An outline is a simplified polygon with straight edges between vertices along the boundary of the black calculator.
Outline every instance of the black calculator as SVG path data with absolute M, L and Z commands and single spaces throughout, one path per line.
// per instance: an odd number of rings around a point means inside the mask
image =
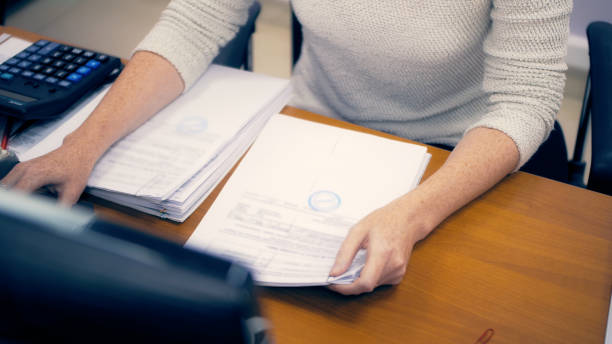
M 119 58 L 88 50 L 44 40 L 39 40 L 0 65 L 0 115 L 5 115 L 24 120 L 51 118 L 62 113 L 84 95 L 105 83 L 114 80 L 123 67 Z

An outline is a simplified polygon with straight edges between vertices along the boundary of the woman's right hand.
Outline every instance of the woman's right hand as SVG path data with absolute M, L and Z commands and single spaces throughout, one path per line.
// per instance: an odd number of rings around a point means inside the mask
M 86 185 L 88 179 L 96 160 L 86 148 L 78 145 L 65 145 L 47 154 L 31 160 L 17 164 L 0 182 L 5 188 L 21 190 L 27 192 L 32 192 L 44 187 L 48 187 L 57 194 L 59 202 L 66 205 L 72 205 L 77 202 Z

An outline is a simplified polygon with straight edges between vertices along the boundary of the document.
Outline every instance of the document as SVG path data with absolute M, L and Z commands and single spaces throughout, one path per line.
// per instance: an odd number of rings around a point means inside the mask
M 287 80 L 256 76 L 251 73 L 212 65 L 205 75 L 192 88 L 136 130 L 114 145 L 98 162 L 88 182 L 90 187 L 143 197 L 161 200 L 167 199 L 219 153 L 251 119 L 255 118 L 258 111 L 269 103 L 271 94 L 275 95 L 281 92 L 287 85 Z
M 304 286 L 351 283 L 358 277 L 367 255 L 363 250 L 358 253 L 349 271 L 340 277 L 332 278 L 328 276 L 339 248 L 351 227 L 369 213 L 416 187 L 422 176 L 430 157 L 425 147 L 325 125 L 276 114 L 268 123 L 206 215 L 187 242 L 186 246 L 211 252 L 242 263 L 252 269 L 256 281 L 261 285 L 280 286 Z

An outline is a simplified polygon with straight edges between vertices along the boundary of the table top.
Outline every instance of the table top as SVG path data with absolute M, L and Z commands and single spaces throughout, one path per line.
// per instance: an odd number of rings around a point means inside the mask
M 434 232 L 415 247 L 403 282 L 397 286 L 378 288 L 374 293 L 353 297 L 340 296 L 324 288 L 258 288 L 263 313 L 273 324 L 273 334 L 278 343 L 356 343 L 475 343 L 487 329 L 495 331 L 490 343 L 603 343 L 612 286 L 612 197 L 520 172 L 509 176 L 492 189 L 472 202 L 440 224 Z M 99 215 L 181 243 L 185 242 L 202 218 L 229 177 L 230 173 L 189 219 L 179 225 L 86 195 Z M 287 115 L 410 142 L 400 138 L 286 106 L 282 112 Z M 449 152 L 433 147 L 427 147 L 432 157 L 424 177 L 428 177 L 443 164 Z M 43 37 L 17 29 L 4 27 L 0 30 L 32 41 Z

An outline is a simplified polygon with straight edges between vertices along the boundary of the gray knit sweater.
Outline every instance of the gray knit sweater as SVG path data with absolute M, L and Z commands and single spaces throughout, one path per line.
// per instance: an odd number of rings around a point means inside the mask
M 466 131 L 474 127 L 486 127 L 500 130 L 513 139 L 520 153 L 519 167 L 527 161 L 549 134 L 560 106 L 564 84 L 566 66 L 564 62 L 572 0 L 313 0 L 293 0 L 292 5 L 303 27 L 304 39 L 302 54 L 292 77 L 295 92 L 291 105 L 308 110 L 422 142 L 455 145 Z M 178 70 L 188 89 L 206 69 L 222 45 L 233 37 L 239 26 L 246 21 L 247 10 L 253 0 L 174 0 L 169 5 L 154 28 L 136 49 L 154 52 L 166 58 Z

